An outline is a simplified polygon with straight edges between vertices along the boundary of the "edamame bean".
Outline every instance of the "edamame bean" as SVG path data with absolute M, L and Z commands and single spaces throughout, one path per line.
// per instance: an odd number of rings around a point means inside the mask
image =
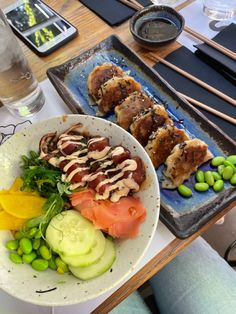
M 21 250 L 22 248 L 23 253 L 28 254 L 30 254 L 32 250 L 32 244 L 30 239 L 26 238 L 22 238 L 19 243 Z
M 33 248 L 34 250 L 38 250 L 40 246 L 41 242 L 40 243 L 40 239 L 33 239 Z
M 211 171 L 207 171 L 206 173 L 205 171 L 205 179 L 206 183 L 210 186 L 213 186 L 214 184 L 214 178 Z
M 33 238 L 38 230 L 36 227 L 31 228 L 27 233 L 27 235 L 29 238 Z
M 49 261 L 48 260 L 49 268 L 53 270 L 57 270 L 57 266 L 55 262 L 55 258 L 53 255 Z
M 204 182 L 205 181 L 204 172 L 200 170 L 199 169 L 196 173 L 195 177 L 198 183 L 199 182 Z
M 228 156 L 226 160 L 230 162 L 235 165 L 236 165 L 236 155 L 231 155 L 229 156 Z
M 234 185 L 236 184 L 236 173 L 231 177 L 230 182 L 233 186 Z
M 14 253 L 10 253 L 9 257 L 12 262 L 16 264 L 21 264 L 22 263 L 22 259 L 21 256 L 17 255 L 19 254 Z
M 35 251 L 33 251 L 29 254 L 23 254 L 22 259 L 23 263 L 30 264 L 31 264 L 33 260 L 37 258 L 37 255 Z
M 41 230 L 39 228 L 38 231 L 35 233 L 34 238 L 36 239 L 40 239 L 42 236 Z
M 38 216 L 40 217 L 36 217 L 31 219 L 26 222 L 26 226 L 29 230 L 30 229 L 34 227 L 38 227 L 41 222 L 42 222 L 43 218 L 43 216 Z
M 215 167 L 220 165 L 223 164 L 223 163 L 225 159 L 223 156 L 217 156 L 213 158 L 211 162 L 211 165 L 215 166 Z
M 232 167 L 231 166 L 227 166 L 223 171 L 222 175 L 224 180 L 230 180 L 234 173 L 234 171 Z
M 20 247 L 17 249 L 17 253 L 20 257 L 21 256 L 24 254 L 21 248 Z
M 220 180 L 222 179 L 221 175 L 217 172 L 212 172 L 213 177 L 215 181 Z
M 19 240 L 9 240 L 8 242 L 7 240 L 6 247 L 8 250 L 17 250 L 18 248 L 18 244 L 19 246 L 18 241 Z
M 15 239 L 19 240 L 24 237 L 24 234 L 20 231 L 16 231 L 14 235 Z
M 66 263 L 64 263 L 60 257 L 56 257 L 55 261 L 56 267 L 57 265 L 57 270 L 59 273 L 63 273 L 68 272 L 68 267 Z
M 204 192 L 208 190 L 209 188 L 209 187 L 208 183 L 202 182 L 201 183 L 199 182 L 197 183 L 196 183 L 194 187 L 195 189 L 196 190 L 200 192 Z
M 218 172 L 221 176 L 223 173 L 223 169 L 224 171 L 225 167 L 224 165 L 219 165 L 217 169 Z
M 214 183 L 213 188 L 213 189 L 215 192 L 219 192 L 223 189 L 224 185 L 224 181 L 222 180 L 218 180 Z
M 229 166 L 233 168 L 231 169 L 233 169 L 235 174 L 236 170 L 236 167 L 230 162 L 226 160 L 227 161 L 223 161 L 225 162 L 223 163 L 225 167 Z
M 33 261 L 31 264 L 32 268 L 36 270 L 37 271 L 43 271 L 47 269 L 48 267 L 48 261 L 40 258 L 38 258 L 34 260 Z
M 182 196 L 187 197 L 191 197 L 192 195 L 192 190 L 186 186 L 182 184 L 183 185 L 178 186 L 178 191 Z
M 43 259 L 48 260 L 50 259 L 52 255 L 51 254 L 51 253 L 47 247 L 45 246 L 47 245 L 42 245 L 42 247 L 41 245 L 39 249 L 40 255 L 41 255 Z

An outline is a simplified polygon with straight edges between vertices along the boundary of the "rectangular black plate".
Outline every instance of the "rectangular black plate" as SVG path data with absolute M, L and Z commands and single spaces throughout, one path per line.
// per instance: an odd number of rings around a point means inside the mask
M 196 137 L 206 142 L 213 155 L 230 155 L 236 153 L 234 142 L 224 134 L 215 125 L 205 118 L 201 113 L 178 96 L 175 90 L 168 85 L 155 71 L 149 67 L 132 51 L 120 41 L 118 37 L 112 35 L 101 43 L 77 57 L 53 68 L 48 69 L 47 74 L 52 83 L 62 98 L 74 113 L 82 113 L 90 115 L 96 115 L 97 108 L 88 94 L 87 85 L 87 78 L 92 69 L 97 65 L 110 61 L 118 65 L 136 79 L 142 86 L 144 91 L 152 96 L 159 101 L 166 105 L 168 111 L 175 123 L 180 128 L 185 128 L 192 138 Z M 194 174 L 186 183 L 193 191 L 193 196 L 187 199 L 180 196 L 176 190 L 169 190 L 163 189 L 160 185 L 161 205 L 161 211 L 160 218 L 175 235 L 181 238 L 188 237 L 194 233 L 212 217 L 224 208 L 236 198 L 236 188 L 226 181 L 224 189 L 220 192 L 216 193 L 211 189 L 203 193 L 195 192 L 193 187 L 195 182 Z M 157 174 L 160 183 L 163 177 L 162 173 L 164 165 L 157 170 Z M 209 162 L 199 168 L 205 170 L 213 170 Z M 115 114 L 104 117 L 109 120 L 115 122 Z

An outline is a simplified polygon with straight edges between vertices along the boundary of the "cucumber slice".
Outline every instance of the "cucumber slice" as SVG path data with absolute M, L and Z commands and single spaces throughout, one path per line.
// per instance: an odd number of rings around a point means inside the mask
M 53 217 L 48 226 L 46 232 L 46 240 L 51 248 L 61 256 L 68 256 L 87 254 L 92 247 L 94 241 L 95 231 L 93 224 L 83 217 L 75 210 L 67 210 Z
M 61 256 L 61 259 L 67 264 L 74 267 L 85 267 L 90 265 L 95 262 L 103 255 L 105 248 L 105 238 L 103 234 L 100 230 L 96 230 L 95 233 L 94 241 L 91 249 L 88 253 L 84 255 L 69 256 L 63 255 L 65 256 Z
M 96 277 L 101 275 L 105 272 L 111 267 L 114 262 L 116 258 L 115 247 L 113 242 L 107 239 L 105 240 L 105 249 L 104 253 L 98 261 L 94 263 L 87 267 L 75 267 L 69 266 L 69 268 L 73 275 L 82 280 L 88 280 Z

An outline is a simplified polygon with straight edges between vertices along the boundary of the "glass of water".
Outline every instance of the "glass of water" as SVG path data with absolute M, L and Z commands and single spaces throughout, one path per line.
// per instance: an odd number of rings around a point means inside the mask
M 0 9 L 0 100 L 12 114 L 21 117 L 28 117 L 38 112 L 43 106 L 45 102 L 44 96 L 37 82 L 30 69 L 27 61 L 19 44 L 6 19 L 2 11 Z
M 226 20 L 231 19 L 235 16 L 236 10 L 236 0 L 203 0 L 203 11 L 210 19 L 219 20 Z

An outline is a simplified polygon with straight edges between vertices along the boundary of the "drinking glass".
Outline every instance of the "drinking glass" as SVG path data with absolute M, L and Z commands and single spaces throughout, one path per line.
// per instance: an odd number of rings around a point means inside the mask
M 18 42 L 5 17 L 4 13 L 0 9 L 0 100 L 12 114 L 21 117 L 27 117 L 31 116 L 40 110 L 44 104 L 45 100 L 44 96 L 40 88 L 38 83 L 29 67 L 28 63 Z
M 233 18 L 235 14 L 236 10 L 236 0 L 203 0 L 203 12 L 210 18 L 214 20 L 227 20 Z

